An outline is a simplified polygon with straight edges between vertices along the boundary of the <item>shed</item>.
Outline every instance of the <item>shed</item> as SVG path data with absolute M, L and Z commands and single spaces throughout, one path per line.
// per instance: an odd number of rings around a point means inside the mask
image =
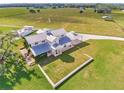
M 33 26 L 24 26 L 23 28 L 17 31 L 17 32 L 19 36 L 23 36 L 23 37 L 32 33 L 33 31 Z
M 95 12 L 99 13 L 110 14 L 112 11 L 112 9 L 108 8 L 100 8 L 95 10 L 97 11 Z

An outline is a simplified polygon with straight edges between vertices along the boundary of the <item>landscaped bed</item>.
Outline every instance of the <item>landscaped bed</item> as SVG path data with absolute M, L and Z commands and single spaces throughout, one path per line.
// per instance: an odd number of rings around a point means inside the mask
M 80 48 L 82 45 L 81 43 L 78 48 L 78 46 L 72 49 L 65 52 L 61 55 L 56 58 L 52 57 L 48 59 L 47 58 L 47 63 L 49 64 L 42 65 L 43 63 L 41 65 L 43 68 L 46 73 L 50 78 L 53 82 L 54 83 L 56 83 L 62 79 L 71 72 L 82 64 L 86 62 L 84 61 L 86 61 L 90 58 L 88 56 L 84 55 Z

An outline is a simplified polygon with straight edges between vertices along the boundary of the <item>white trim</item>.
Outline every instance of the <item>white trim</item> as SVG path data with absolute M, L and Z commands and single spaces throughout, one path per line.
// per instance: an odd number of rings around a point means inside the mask
M 37 56 L 33 49 L 31 47 L 30 49 L 31 51 L 34 56 Z
M 42 67 L 38 64 L 38 66 L 48 81 L 53 87 L 54 89 L 55 85 L 49 77 L 45 72 Z

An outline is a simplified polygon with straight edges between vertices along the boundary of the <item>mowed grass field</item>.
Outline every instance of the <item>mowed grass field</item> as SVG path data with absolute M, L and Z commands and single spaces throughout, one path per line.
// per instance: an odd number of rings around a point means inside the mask
M 94 58 L 94 61 L 84 68 L 82 69 L 76 74 L 59 87 L 58 90 L 61 89 L 61 90 L 76 89 L 84 89 L 82 90 L 89 89 L 124 89 L 124 73 L 123 75 L 124 69 L 124 56 L 124 42 L 120 41 L 102 40 L 91 40 L 86 42 L 88 43 L 88 44 L 80 49 L 81 52 L 90 55 Z M 31 73 L 28 75 L 26 75 L 22 73 L 20 73 L 22 77 L 20 77 L 20 82 L 16 82 L 15 85 L 11 86 L 10 90 L 11 89 L 31 89 L 29 90 L 36 89 L 52 89 L 51 85 L 48 82 L 40 70 L 37 65 L 34 66 L 28 69 L 34 69 L 34 73 L 36 74 Z M 0 81 L 2 84 L 0 87 L 0 89 L 7 89 L 8 87 L 4 81 Z M 82 60 L 81 58 L 80 61 Z M 42 63 L 42 60 L 41 61 Z
M 45 27 L 54 28 L 60 28 L 62 27 L 69 31 L 71 30 L 82 33 L 86 33 L 103 35 L 107 35 L 124 37 L 124 33 L 122 28 L 119 26 L 124 27 L 124 12 L 115 9 L 111 15 L 115 18 L 114 19 L 115 22 L 111 22 L 105 21 L 101 18 L 103 16 L 100 14 L 94 13 L 92 9 L 86 9 L 84 13 L 82 14 L 79 13 L 79 9 L 41 9 L 41 12 L 38 14 L 30 14 L 26 8 L 3 8 L 1 9 L 0 10 L 0 35 L 3 33 L 9 32 L 9 31 L 18 29 L 25 25 L 32 25 L 38 28 L 47 28 Z M 68 89 L 120 89 L 124 89 L 124 73 L 123 75 L 124 69 L 124 42 L 120 41 L 100 40 L 89 40 L 91 41 L 87 41 L 88 45 L 81 48 L 82 52 L 92 56 L 95 60 L 90 64 L 81 70 L 62 85 L 58 88 L 63 90 Z M 34 72 L 31 73 L 27 75 L 28 74 L 20 73 L 20 75 L 19 82 L 17 82 L 13 85 L 9 85 L 9 81 L 0 79 L 0 89 L 31 89 L 29 90 L 36 89 L 52 89 L 51 85 L 48 82 L 38 67 L 36 65 L 30 68 L 29 69 L 29 70 L 34 69 Z M 22 45 L 23 47 L 23 40 L 21 41 L 22 40 L 18 41 L 18 47 L 14 50 L 18 50 Z M 51 23 L 47 22 L 49 17 L 51 19 Z
M 16 30 L 19 28 L 12 27 L 0 26 L 0 34 L 5 34 L 11 31 Z
M 99 14 L 95 13 L 93 9 L 87 9 L 81 14 L 79 13 L 79 9 L 71 8 L 72 9 L 67 8 L 61 9 L 41 9 L 40 13 L 36 13 L 36 14 L 29 13 L 29 12 L 30 11 L 25 8 L 1 8 L 0 11 L 0 25 L 6 25 L 15 26 L 21 27 L 25 25 L 32 25 L 38 28 L 54 28 L 52 29 L 60 28 L 64 28 L 69 31 L 71 30 L 82 33 L 86 33 L 95 34 L 104 35 L 119 36 L 124 37 L 124 33 L 121 27 L 119 26 L 114 22 L 112 22 L 104 21 L 102 18 L 102 14 Z M 123 27 L 124 27 L 124 21 L 123 23 L 124 17 L 124 12 L 123 12 L 119 10 L 113 10 L 113 13 L 111 14 L 114 18 L 114 21 L 115 21 L 120 25 Z M 49 20 L 50 18 L 51 22 L 49 24 Z
M 124 50 L 124 42 L 115 41 L 103 40 L 90 40 L 92 41 L 88 41 L 89 44 L 90 45 L 83 48 L 82 47 L 82 52 L 86 53 L 90 55 L 94 58 L 94 61 L 89 65 L 83 69 L 78 73 L 71 78 L 58 89 L 90 89 L 94 90 L 95 89 L 113 89 L 124 89 L 124 73 L 123 75 L 124 69 Z
M 71 72 L 82 64 L 90 58 L 82 53 L 84 52 L 81 51 L 81 48 L 85 45 L 82 43 L 76 47 L 73 48 L 69 50 L 64 52 L 64 53 L 56 58 L 51 58 L 47 59 L 48 63 L 49 64 L 44 65 L 43 68 L 44 70 L 53 82 L 56 83 L 62 79 Z M 43 64 L 43 62 L 40 63 Z

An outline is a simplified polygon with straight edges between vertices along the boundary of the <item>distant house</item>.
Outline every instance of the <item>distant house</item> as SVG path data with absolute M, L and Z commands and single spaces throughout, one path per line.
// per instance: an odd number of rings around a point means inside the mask
M 71 48 L 80 43 L 81 43 L 81 40 L 79 36 L 77 36 L 79 35 L 73 32 L 67 32 L 62 28 L 60 29 L 48 31 L 45 31 L 41 33 L 36 35 L 26 36 L 25 39 L 28 44 L 29 46 L 30 44 L 30 49 L 33 55 L 36 56 L 40 55 L 45 53 L 47 56 L 52 56 L 50 55 L 57 56 L 61 54 L 65 51 Z
M 95 12 L 99 13 L 110 14 L 112 11 L 112 9 L 108 8 L 98 8 L 100 9 L 96 9 Z
M 23 28 L 17 31 L 17 34 L 20 36 L 24 37 L 24 36 L 28 35 L 33 32 L 33 26 L 24 26 Z
M 124 8 L 120 8 L 121 11 L 124 11 Z
M 113 19 L 113 17 L 111 16 L 102 16 L 102 18 L 106 21 L 112 21 Z
M 124 10 L 124 8 L 120 8 L 120 10 Z

